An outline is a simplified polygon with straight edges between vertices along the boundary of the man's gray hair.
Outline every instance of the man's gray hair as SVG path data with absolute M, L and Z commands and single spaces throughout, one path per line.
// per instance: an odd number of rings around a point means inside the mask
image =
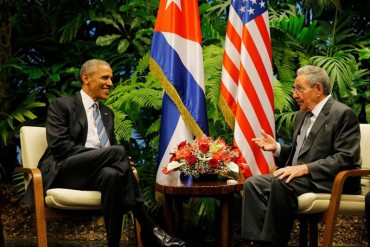
M 302 75 L 306 75 L 306 78 L 310 85 L 312 87 L 319 83 L 323 86 L 323 91 L 325 95 L 329 95 L 331 92 L 331 86 L 329 77 L 325 70 L 319 67 L 310 65 L 305 65 L 307 66 L 302 67 L 297 70 L 297 76 Z
M 81 79 L 83 74 L 87 74 L 89 75 L 95 71 L 96 71 L 98 65 L 102 64 L 105 65 L 110 66 L 110 64 L 103 60 L 95 59 L 91 59 L 87 61 L 81 66 L 80 73 L 80 77 Z

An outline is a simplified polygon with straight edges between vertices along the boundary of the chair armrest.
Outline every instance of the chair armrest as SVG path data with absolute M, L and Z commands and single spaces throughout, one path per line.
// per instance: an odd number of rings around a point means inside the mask
M 131 168 L 137 181 L 138 183 L 139 181 L 139 176 L 137 170 L 134 166 L 135 165 L 131 164 Z
M 329 207 L 325 214 L 326 214 L 326 219 L 330 221 L 334 220 L 338 213 L 341 198 L 343 190 L 344 183 L 348 177 L 353 177 L 370 175 L 370 169 L 356 169 L 354 170 L 345 170 L 338 173 L 335 178 L 330 199 Z
M 345 170 L 338 173 L 335 178 L 333 185 L 331 196 L 331 200 L 336 197 L 339 196 L 338 202 L 339 201 L 342 194 L 344 183 L 348 177 L 350 177 L 365 176 L 370 175 L 370 169 L 355 169 L 353 170 Z
M 32 179 L 33 188 L 33 192 L 35 204 L 44 204 L 44 193 L 43 188 L 42 175 L 40 169 L 36 168 L 31 168 L 17 167 L 16 166 L 15 171 L 21 173 L 30 174 Z
M 43 191 L 42 180 L 42 175 L 40 169 L 36 168 L 32 168 L 16 167 L 15 170 L 16 172 L 21 173 L 30 174 L 31 176 L 34 187 L 35 189 L 36 187 L 39 191 L 40 187 L 38 186 L 41 186 L 41 191 Z

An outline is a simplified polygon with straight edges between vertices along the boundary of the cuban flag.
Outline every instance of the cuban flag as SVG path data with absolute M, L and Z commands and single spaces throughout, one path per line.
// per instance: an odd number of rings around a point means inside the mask
M 161 0 L 159 8 L 153 36 L 151 51 L 150 69 L 159 79 L 164 90 L 160 135 L 157 178 L 157 183 L 162 183 L 169 180 L 179 180 L 179 173 L 172 173 L 168 175 L 162 173 L 162 168 L 169 163 L 170 154 L 177 146 L 181 142 L 187 140 L 189 141 L 204 134 L 208 136 L 208 129 L 205 94 L 203 63 L 203 58 L 202 54 L 200 20 L 197 0 Z

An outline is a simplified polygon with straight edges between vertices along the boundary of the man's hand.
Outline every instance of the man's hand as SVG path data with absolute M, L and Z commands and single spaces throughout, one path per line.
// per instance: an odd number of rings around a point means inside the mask
M 273 137 L 265 133 L 265 132 L 262 128 L 261 131 L 262 137 L 258 138 L 252 138 L 252 140 L 257 146 L 265 151 L 270 151 L 275 152 L 277 148 L 277 143 Z
M 306 164 L 302 164 L 304 165 L 286 166 L 286 167 L 275 170 L 273 173 L 274 176 L 280 178 L 278 179 L 283 179 L 283 178 L 288 176 L 287 180 L 286 178 L 286 183 L 289 183 L 292 179 L 296 177 L 300 177 L 304 175 L 309 174 L 309 172 L 308 168 Z

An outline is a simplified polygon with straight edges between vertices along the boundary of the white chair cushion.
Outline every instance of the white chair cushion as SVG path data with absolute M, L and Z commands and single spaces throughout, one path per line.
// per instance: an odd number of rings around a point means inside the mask
M 298 197 L 299 206 L 295 214 L 311 214 L 325 212 L 328 208 L 331 195 L 326 193 L 305 193 Z M 357 215 L 362 216 L 364 215 L 365 201 L 363 195 L 342 195 L 341 200 L 339 211 L 340 214 L 351 215 Z
M 101 193 L 97 191 L 87 191 L 77 190 L 58 188 L 51 189 L 47 190 L 45 200 L 47 206 L 54 208 L 62 209 L 83 210 L 92 210 L 101 209 Z

